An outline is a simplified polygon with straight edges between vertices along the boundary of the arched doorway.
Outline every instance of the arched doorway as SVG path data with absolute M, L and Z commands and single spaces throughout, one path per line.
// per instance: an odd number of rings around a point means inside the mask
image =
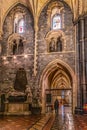
M 60 60 L 56 60 L 54 61 L 53 61 L 47 65 L 42 74 L 40 82 L 40 86 L 42 87 L 42 107 L 43 113 L 47 111 L 47 107 L 49 107 L 54 104 L 53 103 L 56 98 L 58 98 L 61 104 L 63 103 L 65 106 L 69 106 L 71 107 L 71 111 L 74 112 L 75 107 L 77 103 L 76 98 L 77 100 L 77 94 L 76 87 L 77 89 L 76 77 L 73 71 L 69 65 L 64 62 Z

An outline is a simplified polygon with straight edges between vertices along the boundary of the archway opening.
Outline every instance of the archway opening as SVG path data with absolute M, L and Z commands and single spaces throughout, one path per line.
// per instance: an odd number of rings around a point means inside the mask
M 76 93 L 74 93 L 74 90 L 75 86 L 74 88 L 75 77 L 73 72 L 71 68 L 65 63 L 61 61 L 57 61 L 57 60 L 53 62 L 52 62 L 48 65 L 47 66 L 44 71 L 41 78 L 42 94 L 42 102 L 43 112 L 47 112 L 52 110 L 53 108 L 55 99 L 57 98 L 59 101 L 60 106 L 62 106 L 62 104 L 65 108 L 68 107 L 70 112 L 73 112 L 73 107 L 75 107 L 74 105 L 76 104 L 75 99 Z M 74 94 L 74 98 L 73 96 Z

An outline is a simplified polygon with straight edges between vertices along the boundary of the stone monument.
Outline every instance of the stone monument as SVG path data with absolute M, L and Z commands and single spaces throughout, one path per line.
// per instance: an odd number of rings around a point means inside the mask
M 24 68 L 19 68 L 17 71 L 14 83 L 14 85 L 13 85 L 8 93 L 7 98 L 7 102 L 5 102 L 5 111 L 7 115 L 29 115 L 30 113 L 29 108 L 29 104 L 30 104 L 28 100 L 29 96 L 30 90 L 28 92 L 26 85 L 27 87 L 27 81 L 26 72 Z

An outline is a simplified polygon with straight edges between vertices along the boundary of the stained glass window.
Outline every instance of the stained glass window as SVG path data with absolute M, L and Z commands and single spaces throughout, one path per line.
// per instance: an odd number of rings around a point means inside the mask
M 52 21 L 52 28 L 53 30 L 60 29 L 61 29 L 61 15 L 54 15 Z
M 19 22 L 18 31 L 19 33 L 23 33 L 24 31 L 24 20 L 22 18 Z
M 16 13 L 15 15 L 14 24 L 14 32 L 17 33 L 23 33 L 24 31 L 24 21 L 23 14 L 19 12 L 20 13 Z

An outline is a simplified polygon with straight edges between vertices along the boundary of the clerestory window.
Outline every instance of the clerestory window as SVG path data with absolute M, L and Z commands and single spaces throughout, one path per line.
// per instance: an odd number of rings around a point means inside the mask
M 61 29 L 61 24 L 62 26 L 61 19 L 61 15 L 59 14 L 55 14 L 52 19 L 52 29 L 55 30 Z
M 24 33 L 24 21 L 23 14 L 19 12 L 20 13 L 16 13 L 14 19 L 14 33 L 20 33 L 18 34 Z

